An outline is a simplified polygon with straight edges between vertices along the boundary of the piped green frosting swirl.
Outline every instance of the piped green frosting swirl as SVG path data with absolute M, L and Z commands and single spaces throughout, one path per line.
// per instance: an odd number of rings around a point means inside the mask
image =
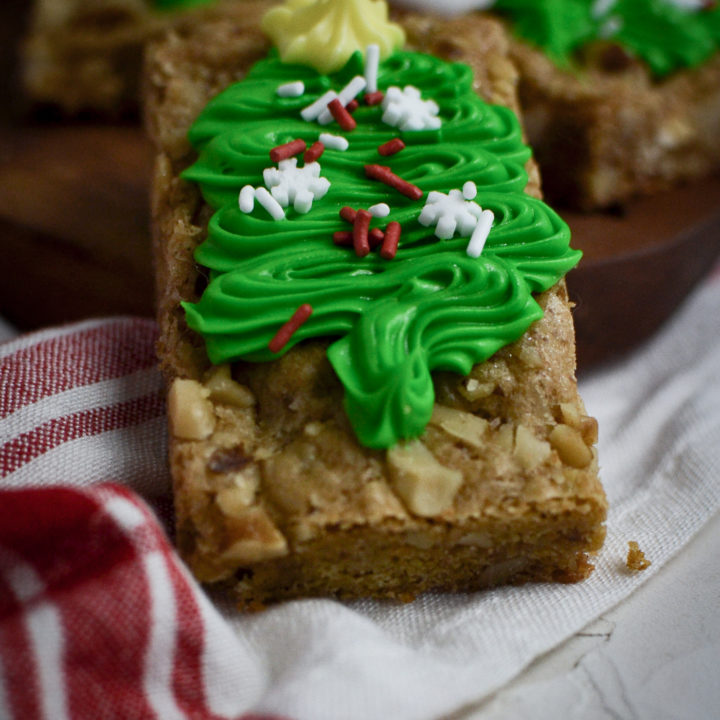
M 304 340 L 326 336 L 337 338 L 328 350 L 329 359 L 345 388 L 347 412 L 361 444 L 380 449 L 421 434 L 431 416 L 434 398 L 431 370 L 449 370 L 463 374 L 521 335 L 543 313 L 532 295 L 548 288 L 577 263 L 580 253 L 569 248 L 569 228 L 546 204 L 523 193 L 528 178 L 523 167 L 531 152 L 523 143 L 517 118 L 509 109 L 487 105 L 472 90 L 472 73 L 466 65 L 447 63 L 427 55 L 399 52 L 380 64 L 379 87 L 414 85 L 439 105 L 443 124 L 440 130 L 401 133 L 381 122 L 382 108 L 361 105 L 355 113 L 357 128 L 347 135 L 351 147 L 345 152 L 327 149 L 320 160 L 322 175 L 331 181 L 330 191 L 303 216 L 288 208 L 286 220 L 273 221 L 260 206 L 248 215 L 237 208 L 238 191 L 247 184 L 262 185 L 262 170 L 270 166 L 269 149 L 299 137 L 312 145 L 321 131 L 340 132 L 337 124 L 325 127 L 303 121 L 299 112 L 330 87 L 338 89 L 362 70 L 362 59 L 357 53 L 340 73 L 326 77 L 307 67 L 286 65 L 273 56 L 257 63 L 243 81 L 227 89 L 207 106 L 190 131 L 190 140 L 200 153 L 197 162 L 183 174 L 199 184 L 205 199 L 216 211 L 209 224 L 207 239 L 196 250 L 196 261 L 209 269 L 210 282 L 198 304 L 185 304 L 188 325 L 205 337 L 209 357 L 214 364 L 241 359 L 260 362 L 279 357 L 268 348 L 269 341 L 300 305 L 308 302 L 314 310 L 283 351 Z M 425 200 L 413 201 L 364 175 L 363 165 L 380 162 L 425 191 L 448 192 L 471 180 L 478 185 L 478 204 L 495 212 L 495 221 L 482 256 L 476 260 L 466 255 L 467 237 L 441 241 L 417 221 Z M 393 219 L 404 229 L 397 258 L 387 261 L 374 252 L 363 258 L 333 244 L 332 233 L 350 228 L 338 216 L 341 207 L 366 208 L 381 201 L 391 205 L 390 217 L 372 223 L 382 228 Z M 378 156 L 377 146 L 400 134 L 407 148 L 389 159 Z M 279 98 L 277 85 L 298 80 L 305 82 L 306 93 L 300 98 Z
M 719 50 L 720 42 L 720 7 L 716 6 L 695 10 L 682 9 L 668 0 L 620 0 L 599 4 L 594 0 L 497 0 L 494 8 L 508 15 L 517 34 L 543 49 L 556 63 L 566 67 L 572 65 L 573 53 L 590 41 L 601 39 L 611 39 L 645 61 L 656 76 L 661 77 L 681 68 L 698 66 Z

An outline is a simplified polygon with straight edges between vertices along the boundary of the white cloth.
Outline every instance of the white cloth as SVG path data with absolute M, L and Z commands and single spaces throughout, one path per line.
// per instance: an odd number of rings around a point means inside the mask
M 207 606 L 201 674 L 205 702 L 216 718 L 235 718 L 244 713 L 271 713 L 295 720 L 435 719 L 480 701 L 519 673 L 526 665 L 623 600 L 675 556 L 720 506 L 720 271 L 715 270 L 656 337 L 622 361 L 585 377 L 580 385 L 589 413 L 599 418 L 601 474 L 610 502 L 607 540 L 589 580 L 575 585 L 528 585 L 473 594 L 423 596 L 408 605 L 363 601 L 346 603 L 324 600 L 291 601 L 258 614 L 238 615 L 227 598 L 210 595 L 217 614 Z M 41 345 L 49 363 L 60 346 L 72 354 L 80 345 L 100 358 L 114 348 L 118 358 L 99 375 L 74 361 L 66 367 L 67 388 L 36 364 L 17 406 L 8 406 L 2 439 L 7 459 L 4 487 L 19 488 L 61 481 L 84 485 L 105 480 L 125 484 L 151 501 L 167 496 L 167 476 L 162 467 L 164 425 L 159 379 L 152 365 L 152 329 L 150 323 L 99 325 L 95 322 L 57 331 L 44 331 L 30 342 L 21 338 L 0 347 L 8 374 L 32 361 Z M 646 572 L 633 574 L 624 567 L 628 540 L 636 540 L 653 564 Z M 54 422 L 58 411 L 78 417 L 83 406 L 82 422 Z M 44 450 L 27 453 L 27 437 Z M 138 357 L 138 336 L 145 348 Z

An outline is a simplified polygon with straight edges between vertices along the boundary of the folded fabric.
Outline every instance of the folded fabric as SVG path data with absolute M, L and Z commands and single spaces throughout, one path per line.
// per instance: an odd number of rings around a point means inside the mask
M 611 503 L 607 541 L 590 579 L 577 585 L 536 585 L 457 595 L 428 594 L 405 606 L 371 601 L 298 600 L 252 615 L 239 615 L 222 595 L 206 595 L 187 573 L 168 542 L 170 506 L 161 379 L 155 368 L 153 323 L 135 318 L 94 321 L 23 337 L 0 346 L 0 636 L 0 718 L 248 718 L 272 715 L 301 720 L 389 718 L 419 720 L 441 717 L 486 697 L 537 657 L 622 600 L 680 550 L 720 506 L 720 280 L 717 270 L 651 342 L 623 361 L 582 380 L 588 411 L 599 418 L 602 476 Z M 628 540 L 637 540 L 653 564 L 645 573 L 630 572 L 624 565 Z

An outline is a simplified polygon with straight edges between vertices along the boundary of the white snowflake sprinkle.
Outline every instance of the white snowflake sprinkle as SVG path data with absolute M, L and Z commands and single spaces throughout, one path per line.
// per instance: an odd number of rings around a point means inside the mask
M 465 200 L 460 190 L 451 190 L 449 194 L 433 191 L 428 194 L 426 203 L 418 219 L 421 224 L 427 227 L 435 225 L 435 235 L 440 239 L 451 239 L 457 232 L 462 237 L 471 235 L 475 228 L 482 213 L 482 209 L 477 203 Z
M 396 127 L 403 131 L 415 131 L 440 128 L 442 123 L 438 116 L 439 108 L 433 100 L 423 100 L 420 92 L 415 86 L 406 86 L 402 91 L 399 87 L 391 86 L 386 93 L 382 105 L 384 112 L 382 119 L 386 124 Z
M 280 162 L 277 168 L 267 168 L 263 174 L 265 185 L 271 192 L 272 196 L 284 209 L 292 203 L 295 210 L 302 214 L 309 212 L 312 206 L 313 200 L 322 198 L 327 192 L 331 183 L 325 178 L 320 176 L 321 168 L 320 163 L 314 162 L 305 165 L 301 168 L 297 168 L 297 158 L 294 157 Z

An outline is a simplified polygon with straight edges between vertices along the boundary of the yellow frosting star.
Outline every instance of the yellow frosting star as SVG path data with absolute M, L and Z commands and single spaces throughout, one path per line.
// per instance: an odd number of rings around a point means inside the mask
M 364 52 L 369 44 L 379 45 L 381 57 L 385 57 L 403 45 L 405 38 L 403 28 L 388 20 L 388 9 L 384 0 L 286 0 L 285 4 L 269 10 L 262 20 L 262 28 L 278 49 L 283 62 L 310 65 L 322 73 L 333 72 L 343 67 L 353 53 L 358 50 Z

